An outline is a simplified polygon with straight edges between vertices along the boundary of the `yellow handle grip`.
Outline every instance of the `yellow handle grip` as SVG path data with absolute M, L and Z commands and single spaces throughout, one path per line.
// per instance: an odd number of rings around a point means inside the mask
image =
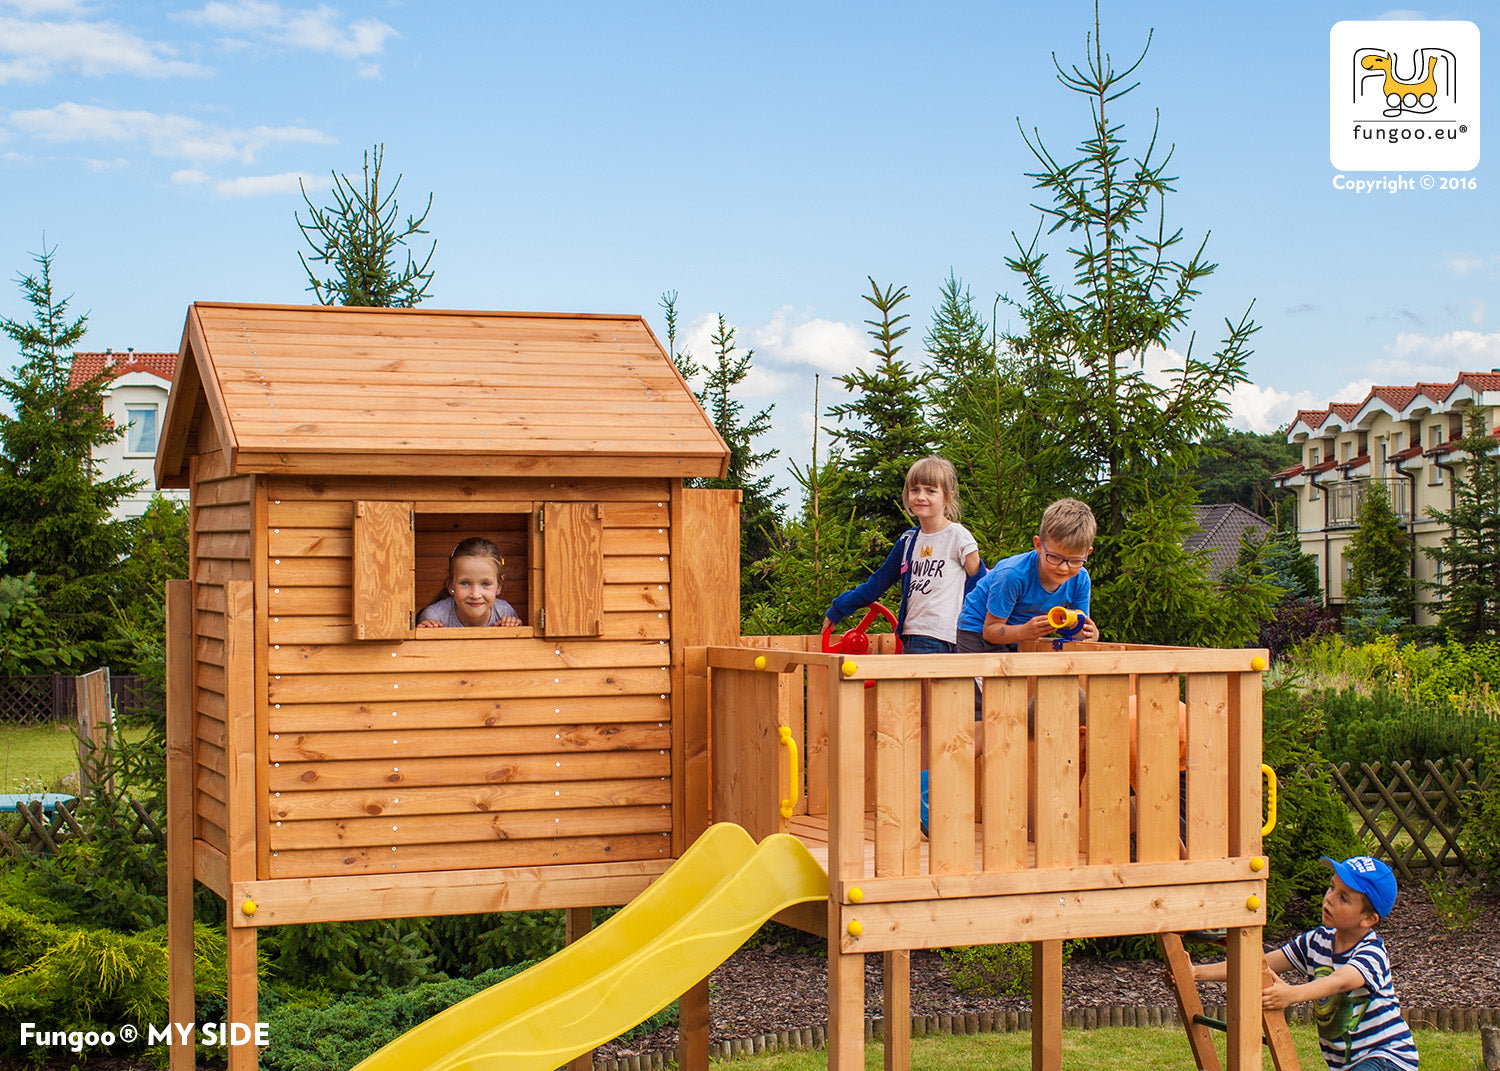
M 798 761 L 797 746 L 790 727 L 783 725 L 778 728 L 779 741 L 788 748 L 789 762 L 788 766 L 790 798 L 784 799 L 780 802 L 780 813 L 783 818 L 791 818 L 798 795 Z
M 1272 767 L 1262 764 L 1261 771 L 1267 785 L 1267 820 L 1262 829 L 1262 836 L 1268 836 L 1275 827 L 1277 819 L 1277 777 Z

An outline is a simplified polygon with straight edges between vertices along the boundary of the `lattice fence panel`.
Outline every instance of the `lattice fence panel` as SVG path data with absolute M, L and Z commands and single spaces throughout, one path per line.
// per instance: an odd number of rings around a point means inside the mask
M 1341 764 L 1330 768 L 1335 786 L 1355 816 L 1357 834 L 1362 840 L 1373 839 L 1379 847 L 1372 853 L 1388 862 L 1402 879 L 1437 876 L 1450 869 L 1472 874 L 1477 871 L 1460 844 L 1463 826 L 1476 805 L 1478 796 L 1496 784 L 1494 771 L 1487 771 L 1482 781 L 1476 782 L 1475 761 L 1468 759 L 1413 762 Z
M 53 853 L 60 844 L 75 838 L 89 839 L 92 823 L 87 803 L 75 800 L 56 804 L 50 813 L 45 812 L 40 802 L 18 803 L 13 811 L 0 815 L 0 850 L 14 857 Z M 141 804 L 131 800 L 127 833 L 137 844 L 154 844 L 165 847 L 165 831 Z

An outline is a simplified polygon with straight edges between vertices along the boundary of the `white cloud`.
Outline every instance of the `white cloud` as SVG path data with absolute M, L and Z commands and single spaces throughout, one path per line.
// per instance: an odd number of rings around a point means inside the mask
M 1480 326 L 1484 323 L 1486 312 L 1486 302 L 1482 299 L 1475 299 L 1471 305 L 1469 315 L 1470 322 L 1476 326 Z
M 52 142 L 109 142 L 146 145 L 155 156 L 184 159 L 194 163 L 252 162 L 259 152 L 274 144 L 332 144 L 336 139 L 315 129 L 295 126 L 273 127 L 263 125 L 246 130 L 215 127 L 189 117 L 138 110 L 122 110 L 65 102 L 51 108 L 12 112 L 8 118 L 11 127 Z
M 1450 380 L 1457 372 L 1483 370 L 1500 365 L 1500 332 L 1489 333 L 1459 329 L 1435 336 L 1402 331 L 1385 349 L 1394 360 L 1389 363 L 1399 367 L 1410 367 L 1420 370 L 1419 379 L 1435 381 Z M 1417 379 L 1401 379 L 1394 382 L 1415 382 Z
M 1485 261 L 1481 258 L 1463 254 L 1456 254 L 1446 258 L 1445 265 L 1453 275 L 1463 276 L 1484 267 Z
M 1230 391 L 1230 425 L 1235 428 L 1263 434 L 1274 431 L 1290 422 L 1299 409 L 1317 409 L 1325 407 L 1330 399 L 1320 399 L 1307 390 L 1293 393 L 1242 382 Z
M 44 82 L 57 73 L 74 73 L 96 77 L 120 73 L 155 78 L 206 75 L 207 71 L 201 65 L 175 59 L 176 51 L 163 43 L 149 41 L 113 23 L 81 20 L 55 21 L 0 17 L 0 82 Z M 42 5 L 32 5 L 33 10 L 42 10 Z
M 199 169 L 182 169 L 172 173 L 170 180 L 173 184 L 184 185 L 201 185 L 211 181 L 211 176 Z
M 381 53 L 388 39 L 400 36 L 393 27 L 377 19 L 367 18 L 354 22 L 345 22 L 341 11 L 323 4 L 307 9 L 290 9 L 266 0 L 213 0 L 201 9 L 181 16 L 189 22 L 231 34 L 251 36 L 279 46 L 331 53 L 345 59 L 356 59 Z M 228 41 L 227 45 L 234 47 L 244 42 Z
M 313 185 L 319 181 L 314 175 L 298 172 L 286 172 L 280 174 L 260 176 L 249 176 L 219 181 L 214 184 L 214 192 L 222 197 L 231 199 L 289 194 L 299 192 L 303 183 Z
M 816 318 L 797 318 L 791 306 L 784 306 L 775 313 L 769 323 L 748 332 L 757 353 L 778 364 L 800 366 L 837 375 L 845 374 L 859 367 L 869 367 L 875 362 L 870 350 L 872 341 L 864 331 L 852 324 Z

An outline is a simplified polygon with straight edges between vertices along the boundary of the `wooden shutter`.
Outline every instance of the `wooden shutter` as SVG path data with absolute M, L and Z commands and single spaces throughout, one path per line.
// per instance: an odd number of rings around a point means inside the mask
M 602 632 L 603 578 L 602 518 L 597 503 L 546 503 L 539 509 L 543 550 L 542 582 L 543 636 L 598 636 Z
M 354 522 L 353 615 L 356 637 L 360 639 L 404 639 L 414 626 L 414 536 L 412 528 L 412 502 L 360 501 L 355 503 Z

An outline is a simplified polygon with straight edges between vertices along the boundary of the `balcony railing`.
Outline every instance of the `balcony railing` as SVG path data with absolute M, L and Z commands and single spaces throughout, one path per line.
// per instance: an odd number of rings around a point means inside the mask
M 1404 523 L 1411 518 L 1411 489 L 1409 481 L 1401 478 L 1372 478 L 1322 485 L 1329 501 L 1328 523 L 1330 527 L 1356 526 L 1359 522 L 1359 509 L 1364 497 L 1372 488 L 1380 490 L 1388 495 L 1395 517 Z

